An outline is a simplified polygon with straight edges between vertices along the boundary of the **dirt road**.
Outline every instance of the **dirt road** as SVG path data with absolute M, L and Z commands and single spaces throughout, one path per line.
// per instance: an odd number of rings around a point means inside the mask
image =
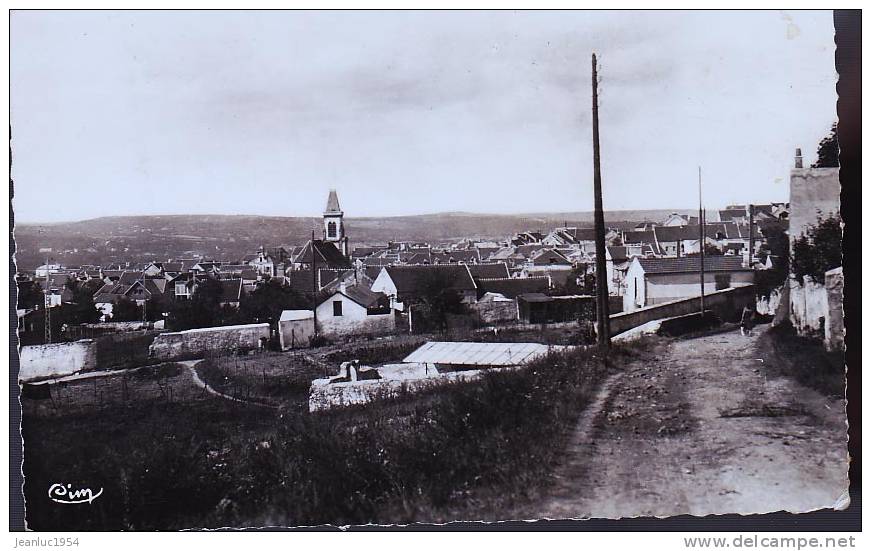
M 676 341 L 657 360 L 630 367 L 605 385 L 598 408 L 595 403 L 580 422 L 561 466 L 556 472 L 550 492 L 521 515 L 526 518 L 602 518 L 768 512 L 782 510 L 797 512 L 834 506 L 847 488 L 846 429 L 843 400 L 822 395 L 795 383 L 792 379 L 770 375 L 760 357 L 755 337 L 742 337 L 735 331 Z

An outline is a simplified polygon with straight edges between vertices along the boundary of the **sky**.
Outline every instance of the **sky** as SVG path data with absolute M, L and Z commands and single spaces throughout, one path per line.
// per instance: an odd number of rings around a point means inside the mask
M 14 11 L 11 18 L 11 117 L 16 219 L 20 222 L 52 222 L 136 214 L 253 214 L 287 216 L 320 216 L 331 188 L 336 188 L 346 216 L 387 216 L 457 211 L 491 213 L 560 212 L 592 210 L 591 53 L 599 54 L 600 124 L 604 209 L 697 208 L 698 166 L 701 170 L 706 207 L 788 200 L 788 179 L 795 148 L 801 146 L 808 164 L 816 158 L 816 145 L 836 119 L 833 15 L 826 11 L 680 12 L 489 12 Z

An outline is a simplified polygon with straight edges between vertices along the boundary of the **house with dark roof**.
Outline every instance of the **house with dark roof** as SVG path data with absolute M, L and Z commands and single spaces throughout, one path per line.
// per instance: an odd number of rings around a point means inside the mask
M 484 278 L 508 278 L 510 275 L 507 265 L 503 262 L 498 262 L 496 263 L 474 264 L 470 264 L 467 266 L 473 278 L 477 279 Z
M 390 305 L 390 299 L 382 293 L 374 292 L 362 285 L 349 285 L 343 282 L 333 288 L 321 301 L 316 309 L 318 330 L 321 335 L 332 338 L 354 335 L 375 335 L 389 333 L 395 330 L 395 315 Z
M 350 261 L 333 243 L 320 240 L 309 240 L 292 260 L 292 270 L 311 269 L 313 257 L 316 268 L 345 269 L 350 269 L 352 266 Z M 314 257 L 312 252 L 314 249 Z
M 646 230 L 627 231 L 622 233 L 622 245 L 627 247 L 627 255 L 632 256 L 649 254 L 658 255 L 662 254 L 656 239 L 656 235 L 652 226 L 650 229 Z
M 623 311 L 631 311 L 647 306 L 699 296 L 701 290 L 700 279 L 701 257 L 697 255 L 686 257 L 660 258 L 649 258 L 635 257 L 631 262 L 626 275 L 626 286 L 623 303 Z M 753 271 L 745 266 L 741 258 L 736 256 L 711 255 L 704 257 L 704 288 L 706 293 L 728 288 L 752 285 L 754 280 Z
M 441 285 L 458 293 L 463 303 L 474 303 L 477 299 L 477 286 L 466 264 L 446 264 L 442 265 L 416 266 L 384 266 L 370 288 L 374 292 L 380 292 L 390 297 L 393 308 L 404 311 L 404 305 L 425 295 L 431 286 Z

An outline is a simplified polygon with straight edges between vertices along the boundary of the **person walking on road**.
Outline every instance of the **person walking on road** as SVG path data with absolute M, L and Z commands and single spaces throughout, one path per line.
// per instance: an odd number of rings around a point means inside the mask
M 755 314 L 754 309 L 752 305 L 748 303 L 744 308 L 742 312 L 740 324 L 740 331 L 742 336 L 750 336 L 753 328 L 754 314 Z

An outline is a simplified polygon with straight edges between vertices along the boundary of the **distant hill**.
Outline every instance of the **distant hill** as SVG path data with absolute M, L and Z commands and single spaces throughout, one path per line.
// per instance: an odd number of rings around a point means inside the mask
M 322 218 L 239 215 L 150 215 L 138 216 L 105 217 L 83 221 L 49 224 L 17 224 L 14 231 L 18 269 L 22 271 L 31 270 L 50 258 L 69 266 L 88 264 L 104 265 L 126 261 L 141 262 L 202 255 L 212 258 L 231 260 L 256 251 L 259 246 L 286 246 L 302 244 L 310 237 L 313 229 L 318 239 L 322 233 Z M 519 231 L 538 230 L 545 232 L 562 225 L 592 226 L 593 212 L 512 214 L 502 215 L 455 212 L 423 215 L 390 217 L 346 218 L 346 226 L 352 249 L 356 245 L 384 243 L 390 240 L 406 240 L 425 241 L 436 244 L 467 238 L 503 239 Z M 605 217 L 608 226 L 626 228 L 645 220 L 660 221 L 673 211 L 669 210 L 608 211 Z

